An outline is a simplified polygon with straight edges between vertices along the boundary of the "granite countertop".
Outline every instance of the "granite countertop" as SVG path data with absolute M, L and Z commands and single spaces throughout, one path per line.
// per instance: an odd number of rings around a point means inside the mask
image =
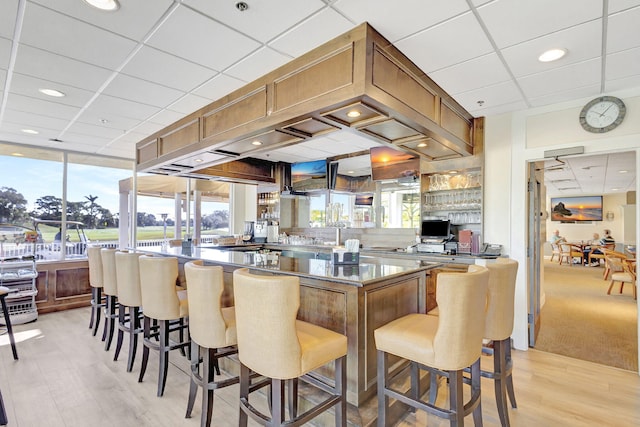
M 211 262 L 255 269 L 265 271 L 278 272 L 359 286 L 365 286 L 371 283 L 422 270 L 426 270 L 440 266 L 440 263 L 408 258 L 403 259 L 372 256 L 361 253 L 359 264 L 336 265 L 329 260 L 330 246 L 326 252 L 303 250 L 293 250 L 289 247 L 280 249 L 259 249 L 249 247 L 233 249 L 195 246 L 184 250 L 180 247 L 169 248 L 153 247 L 140 247 L 136 249 L 142 252 L 155 253 L 189 259 L 200 259 Z

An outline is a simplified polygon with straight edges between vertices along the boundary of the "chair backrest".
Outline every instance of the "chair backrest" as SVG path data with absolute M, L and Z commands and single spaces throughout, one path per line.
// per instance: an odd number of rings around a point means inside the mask
M 102 248 L 101 253 L 103 276 L 103 291 L 105 295 L 117 296 L 118 292 L 117 285 L 116 269 L 115 256 L 116 249 Z
M 192 340 L 202 347 L 211 348 L 220 348 L 236 344 L 236 336 L 235 331 L 228 331 L 222 311 L 221 302 L 224 289 L 223 270 L 221 266 L 204 266 L 202 261 L 192 261 L 185 264 L 184 269 L 188 292 L 189 318 L 189 331 Z
M 171 320 L 181 318 L 180 303 L 177 292 L 176 285 L 178 274 L 178 261 L 176 257 L 153 256 L 143 255 L 139 257 L 140 281 L 142 304 L 145 316 L 155 319 L 162 320 Z
M 92 287 L 96 287 L 103 288 L 103 274 L 101 254 L 101 247 L 99 246 L 92 245 L 87 248 L 87 253 L 89 268 L 89 282 Z
M 140 284 L 139 257 L 143 254 L 138 252 L 125 252 L 119 251 L 115 253 L 116 269 L 116 274 L 118 286 L 118 299 L 119 303 L 129 307 L 141 307 L 142 305 Z
M 489 271 L 486 267 L 475 265 L 470 265 L 467 273 L 453 273 L 445 272 L 437 275 L 437 293 L 436 297 L 439 310 L 438 328 L 434 340 L 434 361 L 435 367 L 444 370 L 458 370 L 470 366 L 480 357 L 482 349 L 482 340 L 484 335 Z
M 294 276 L 268 275 L 251 274 L 247 269 L 234 270 L 234 291 L 239 358 L 241 362 L 252 370 L 268 377 L 279 379 L 297 378 L 301 372 L 301 348 L 296 332 L 296 318 L 300 301 L 299 278 Z
M 513 330 L 514 320 L 514 302 L 516 279 L 518 267 L 518 262 L 514 260 L 506 258 L 498 258 L 495 262 L 486 264 L 489 274 L 486 321 L 484 338 L 497 341 L 506 339 L 511 336 Z
M 628 258 L 626 254 L 612 250 L 607 249 L 603 249 L 604 256 L 607 267 L 613 271 L 623 271 L 623 260 Z

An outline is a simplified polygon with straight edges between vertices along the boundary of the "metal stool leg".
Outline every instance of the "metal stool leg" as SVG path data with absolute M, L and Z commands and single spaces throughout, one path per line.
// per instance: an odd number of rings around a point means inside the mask
M 5 323 L 9 337 L 13 355 L 14 360 L 18 360 L 18 356 L 15 341 L 11 322 L 10 315 L 8 311 L 5 298 L 6 298 L 6 295 L 0 295 L 0 302 L 2 309 L 4 315 Z

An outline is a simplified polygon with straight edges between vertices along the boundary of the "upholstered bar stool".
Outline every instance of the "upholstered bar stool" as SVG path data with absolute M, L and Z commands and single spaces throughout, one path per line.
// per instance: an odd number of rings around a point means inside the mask
M 101 253 L 103 276 L 103 293 L 105 297 L 105 322 L 102 340 L 105 341 L 105 351 L 108 351 L 112 342 L 116 323 L 118 317 L 117 310 L 118 300 L 117 302 L 118 289 L 116 271 L 116 264 L 115 257 L 116 249 L 102 248 Z
M 115 253 L 116 268 L 116 274 L 118 286 L 118 331 L 116 347 L 113 360 L 117 360 L 123 344 L 124 334 L 128 334 L 129 338 L 129 345 L 127 363 L 127 372 L 131 372 L 133 367 L 134 362 L 137 349 L 138 338 L 138 334 L 142 333 L 141 321 L 142 307 L 142 301 L 140 285 L 139 258 L 142 254 L 131 252 L 121 252 L 119 251 Z
M 374 335 L 377 351 L 378 427 L 387 426 L 389 398 L 393 398 L 409 406 L 450 420 L 451 426 L 464 426 L 464 416 L 472 412 L 476 426 L 482 425 L 480 381 L 480 360 L 484 330 L 489 272 L 486 267 L 470 265 L 467 273 L 440 273 L 437 277 L 437 301 L 440 315 L 410 314 L 395 320 L 375 330 Z M 419 390 L 419 369 L 427 369 L 431 374 L 445 375 L 449 380 L 449 407 L 439 407 L 423 399 Z M 409 361 L 411 369 L 411 389 L 408 395 L 391 387 L 392 379 L 388 371 L 389 355 L 393 355 Z M 471 365 L 471 391 L 469 400 L 464 403 L 463 386 L 463 370 Z
M 91 288 L 92 295 L 91 302 L 91 316 L 89 328 L 93 330 L 92 334 L 95 336 L 99 327 L 100 319 L 100 312 L 104 306 L 102 293 L 103 285 L 103 274 L 101 252 L 102 247 L 94 245 L 87 246 L 87 253 L 89 269 L 89 281 Z
M 507 391 L 512 408 L 517 408 L 513 384 L 512 373 L 513 364 L 511 356 L 511 335 L 513 331 L 514 319 L 514 302 L 516 279 L 518 267 L 518 262 L 514 260 L 505 258 L 498 258 L 495 262 L 486 264 L 490 274 L 489 278 L 487 308 L 484 339 L 493 342 L 492 350 L 485 346 L 484 351 L 493 354 L 494 367 L 493 372 L 481 371 L 482 376 L 493 379 L 497 407 L 502 426 L 506 427 L 510 425 L 507 407 Z
M 249 417 L 264 426 L 300 426 L 334 406 L 336 426 L 346 426 L 346 365 L 347 339 L 344 335 L 296 319 L 300 302 L 300 291 L 299 278 L 294 276 L 252 274 L 246 269 L 234 270 L 234 290 L 239 357 L 241 363 L 240 374 L 240 411 L 239 426 L 246 427 Z M 269 403 L 271 418 L 261 413 L 249 402 L 250 388 L 250 370 L 271 379 L 271 399 Z M 330 395 L 323 401 L 301 414 L 297 413 L 297 378 L 326 391 Z M 325 382 L 306 374 L 334 360 L 335 373 L 334 386 L 330 386 Z M 284 381 L 290 381 L 289 419 L 285 422 L 284 399 Z
M 177 349 L 183 350 L 189 346 L 189 341 L 183 339 L 185 330 L 189 327 L 187 321 L 188 313 L 188 303 L 187 298 L 180 298 L 178 292 L 180 288 L 176 285 L 178 276 L 178 260 L 174 257 L 166 257 L 141 255 L 139 259 L 141 294 L 144 317 L 143 324 L 144 337 L 143 344 L 143 355 L 140 374 L 138 381 L 142 383 L 148 362 L 150 348 L 159 352 L 159 368 L 157 396 L 162 396 L 165 388 L 169 362 L 169 351 Z M 181 337 L 177 343 L 170 340 L 170 333 L 178 331 Z M 151 324 L 153 320 L 158 321 L 158 329 L 152 329 Z
M 221 380 L 216 380 L 215 376 L 218 359 L 237 353 L 237 339 L 234 307 L 222 307 L 221 304 L 224 287 L 222 266 L 204 266 L 202 261 L 193 261 L 185 264 L 184 268 L 188 291 L 189 321 L 189 330 L 191 341 L 192 373 L 186 418 L 190 418 L 199 386 L 203 391 L 202 402 L 201 427 L 209 427 L 211 423 L 214 394 L 214 390 L 239 383 L 238 377 Z M 199 372 L 200 349 L 202 352 L 202 373 Z

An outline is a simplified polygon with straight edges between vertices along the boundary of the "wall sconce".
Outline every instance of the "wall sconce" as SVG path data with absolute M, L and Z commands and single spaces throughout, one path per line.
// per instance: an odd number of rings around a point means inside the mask
M 610 211 L 606 213 L 606 219 L 609 221 L 613 221 L 614 219 L 614 213 Z

